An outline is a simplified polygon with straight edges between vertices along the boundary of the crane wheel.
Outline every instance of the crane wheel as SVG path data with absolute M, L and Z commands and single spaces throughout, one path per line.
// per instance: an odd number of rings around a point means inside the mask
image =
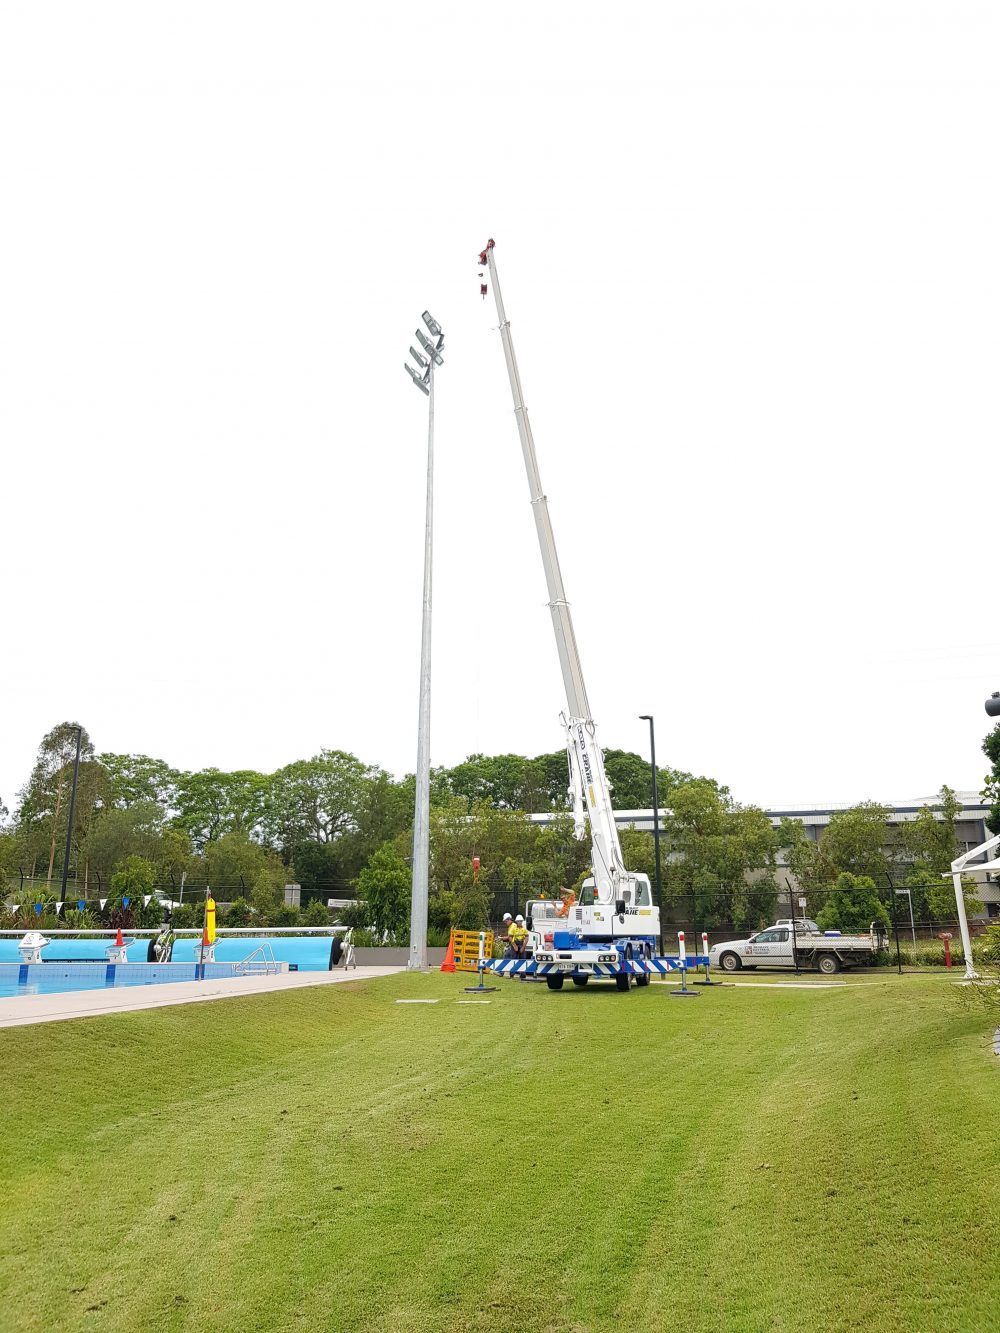
M 578 987 L 585 987 L 589 981 L 589 976 L 581 976 L 579 977 L 572 977 L 573 984 Z
M 629 990 L 631 978 L 628 974 L 622 975 L 620 974 L 615 976 L 615 982 L 617 990 L 621 992 L 626 992 Z
M 651 981 L 651 974 L 647 973 L 644 973 L 636 975 L 635 980 L 636 986 L 641 987 L 648 986 Z
M 546 976 L 546 982 L 549 989 L 555 991 L 563 989 L 564 979 L 563 975 Z

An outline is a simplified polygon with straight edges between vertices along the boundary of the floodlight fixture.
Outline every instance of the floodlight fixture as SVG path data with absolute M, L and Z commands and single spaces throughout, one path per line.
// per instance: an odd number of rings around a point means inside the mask
M 989 699 L 986 700 L 985 707 L 987 714 L 991 717 L 1000 717 L 1000 692 L 994 692 Z
M 414 383 L 424 394 L 429 396 L 430 391 L 429 386 L 425 381 L 425 377 L 412 367 L 408 363 L 404 362 L 404 367 L 412 379 Z
M 421 346 L 430 358 L 433 360 L 435 365 L 439 366 L 443 364 L 443 359 L 434 343 L 429 340 L 420 329 L 416 329 L 415 335 Z
M 409 349 L 409 353 L 417 365 L 422 368 L 426 368 L 429 363 L 427 358 L 410 345 Z
M 432 336 L 436 338 L 443 338 L 443 333 L 441 327 L 435 319 L 430 314 L 426 309 L 422 314 L 422 318 Z

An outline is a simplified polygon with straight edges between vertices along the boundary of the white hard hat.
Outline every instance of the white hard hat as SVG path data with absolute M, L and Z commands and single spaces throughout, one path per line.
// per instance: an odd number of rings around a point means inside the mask
M 516 923 L 524 923 L 525 917 L 519 914 L 515 919 Z
M 508 912 L 503 915 L 503 920 L 506 921 L 512 920 L 512 915 Z

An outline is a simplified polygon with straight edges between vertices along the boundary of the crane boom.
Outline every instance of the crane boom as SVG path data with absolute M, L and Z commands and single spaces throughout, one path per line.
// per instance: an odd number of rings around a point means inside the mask
M 647 877 L 630 875 L 625 867 L 604 763 L 588 701 L 569 603 L 566 598 L 546 496 L 542 488 L 528 412 L 524 404 L 520 376 L 499 284 L 492 238 L 480 256 L 480 263 L 488 269 L 499 321 L 499 327 L 514 404 L 514 410 L 528 481 L 532 507 L 547 586 L 550 610 L 569 711 L 563 718 L 567 736 L 567 748 L 578 835 L 582 834 L 582 799 L 586 802 L 591 834 L 595 901 L 600 904 L 626 904 L 629 912 L 641 901 L 650 902 Z M 641 891 L 641 882 L 645 883 L 645 898 Z

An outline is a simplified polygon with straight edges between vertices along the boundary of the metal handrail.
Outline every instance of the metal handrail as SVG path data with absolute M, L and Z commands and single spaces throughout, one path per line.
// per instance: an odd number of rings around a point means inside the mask
M 258 957 L 263 964 L 263 975 L 277 974 L 280 970 L 280 965 L 274 957 L 272 947 L 266 943 L 260 946 L 244 959 L 234 963 L 233 968 L 234 975 L 241 975 Z

